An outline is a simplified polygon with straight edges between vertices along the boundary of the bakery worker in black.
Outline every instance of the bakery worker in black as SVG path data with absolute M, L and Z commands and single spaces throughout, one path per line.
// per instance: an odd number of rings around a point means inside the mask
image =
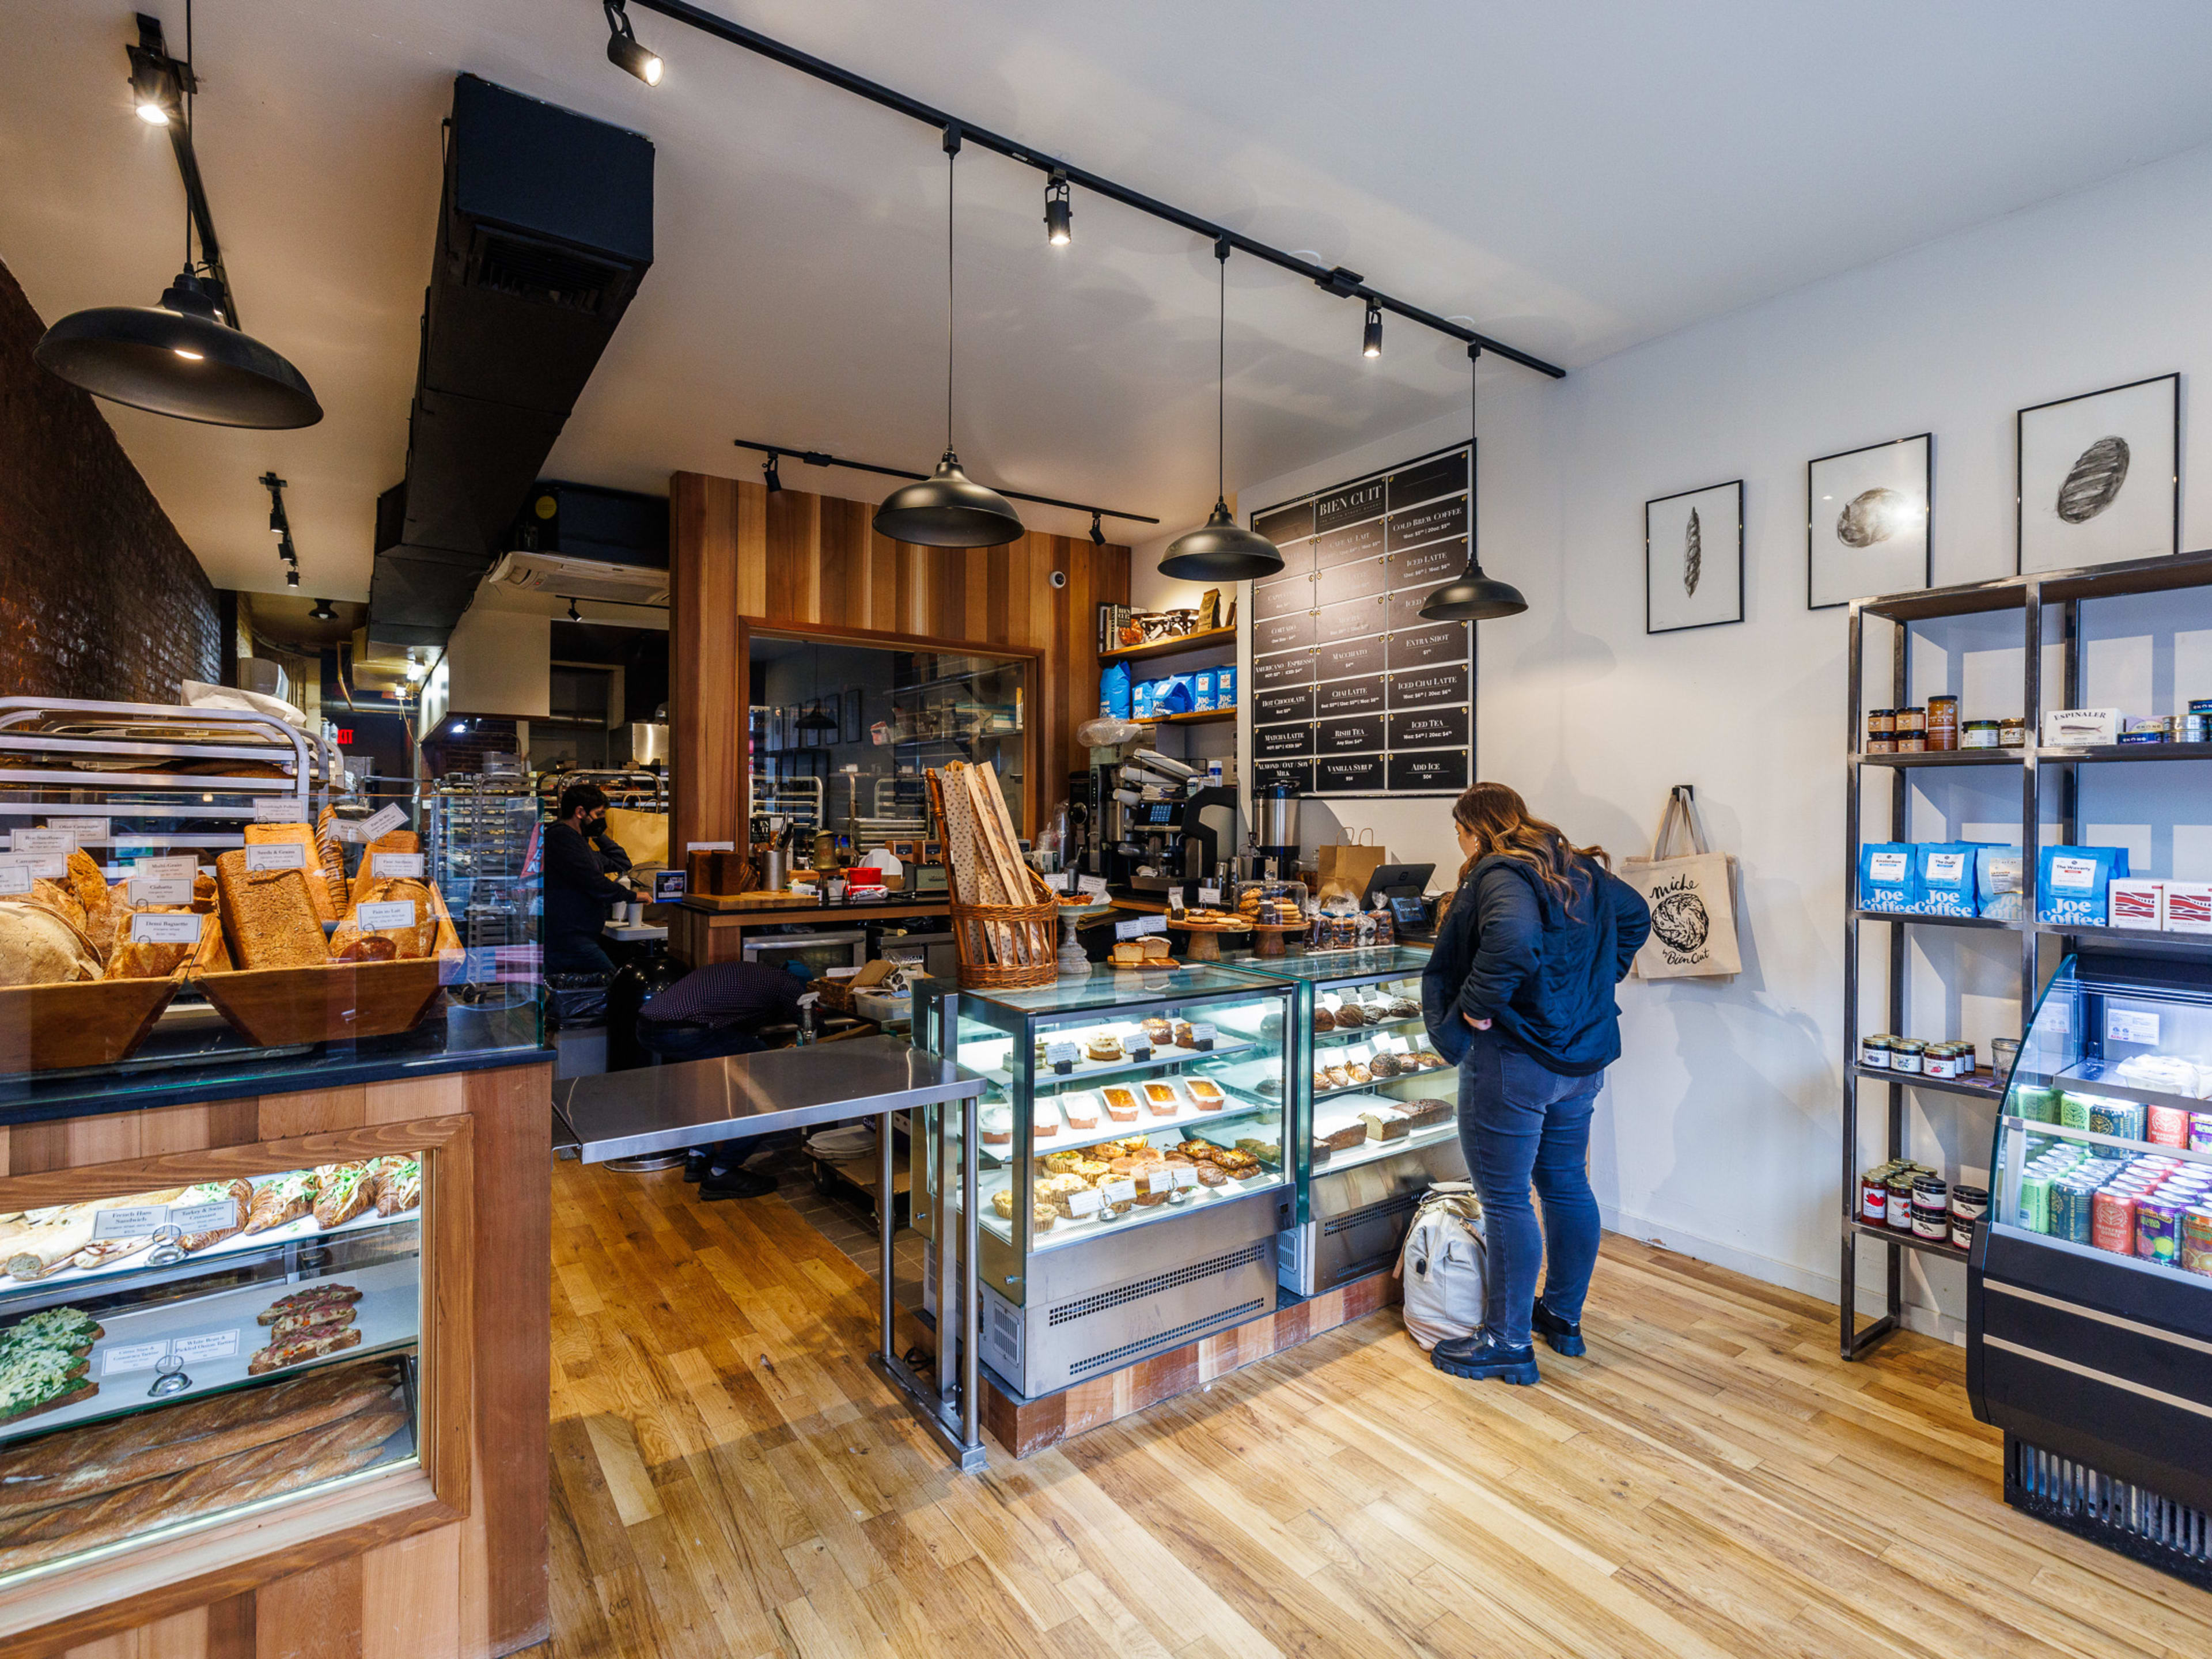
M 624 881 L 632 866 L 627 853 L 605 832 L 608 798 L 595 784 L 580 782 L 567 787 L 559 800 L 560 817 L 543 832 L 544 969 L 548 974 L 612 974 L 616 966 L 600 942 L 609 906 L 628 902 L 634 896 Z

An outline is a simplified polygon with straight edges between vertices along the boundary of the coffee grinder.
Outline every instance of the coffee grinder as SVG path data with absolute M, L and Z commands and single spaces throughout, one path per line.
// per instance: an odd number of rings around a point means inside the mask
M 1291 783 L 1279 780 L 1255 789 L 1253 795 L 1254 836 L 1249 855 L 1249 877 L 1254 879 L 1297 879 L 1300 860 L 1298 823 L 1300 799 Z

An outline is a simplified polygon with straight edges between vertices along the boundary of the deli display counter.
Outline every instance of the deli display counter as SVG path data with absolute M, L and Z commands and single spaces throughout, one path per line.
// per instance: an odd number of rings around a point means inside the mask
M 1282 1237 L 1278 1273 L 1284 1288 L 1308 1297 L 1394 1266 L 1416 1206 L 1432 1182 L 1468 1178 L 1455 1121 L 1458 1073 L 1428 1042 L 1422 1018 L 1420 976 L 1430 954 L 1425 950 L 1397 946 L 1267 957 L 1244 957 L 1222 964 L 1225 969 L 1292 987 L 1288 1065 L 1297 1086 L 1291 1143 L 1297 1160 L 1298 1212 Z
M 2084 950 L 2066 958 L 2042 994 L 2005 1093 L 1991 1156 L 1992 1208 L 1972 1240 L 1969 1259 L 1968 1388 L 1976 1417 L 2004 1431 L 2004 1497 L 2014 1506 L 2200 1584 L 2212 1585 L 2212 963 L 2161 953 Z
M 914 1042 L 983 1075 L 988 1085 L 978 1116 L 981 1359 L 1015 1395 L 1034 1397 L 1120 1368 L 1274 1308 L 1276 1236 L 1297 1211 L 1297 1167 L 1286 1132 L 1293 1117 L 1289 986 L 1208 966 L 1118 970 L 1101 964 L 1087 976 L 1029 990 L 975 991 L 932 980 L 916 993 Z M 915 1113 L 915 1227 L 934 1236 L 958 1201 L 957 1119 L 931 1107 Z M 951 1293 L 933 1251 L 924 1302 L 933 1314 Z

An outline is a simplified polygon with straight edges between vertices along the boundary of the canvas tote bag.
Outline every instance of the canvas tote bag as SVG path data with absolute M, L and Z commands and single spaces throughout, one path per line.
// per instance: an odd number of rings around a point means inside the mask
M 1650 858 L 1623 860 L 1620 878 L 1644 899 L 1652 915 L 1651 933 L 1635 959 L 1634 973 L 1644 979 L 1732 975 L 1741 971 L 1731 856 L 1709 850 L 1696 818 L 1690 787 L 1678 785 L 1670 792 Z M 1682 850 L 1673 850 L 1679 837 Z

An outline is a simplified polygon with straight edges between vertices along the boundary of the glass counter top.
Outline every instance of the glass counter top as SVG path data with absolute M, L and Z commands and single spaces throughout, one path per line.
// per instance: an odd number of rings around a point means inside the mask
M 1260 977 L 1325 983 L 1419 976 L 1425 969 L 1432 954 L 1426 948 L 1397 945 L 1390 947 L 1316 952 L 1265 959 L 1245 952 L 1219 963 L 1221 968 Z
M 1086 977 L 1063 979 L 1046 986 L 1010 990 L 963 988 L 949 978 L 923 981 L 923 992 L 934 995 L 958 995 L 969 1003 L 990 1005 L 1029 1015 L 1079 1013 L 1127 1008 L 1154 1002 L 1253 991 L 1253 975 L 1228 970 L 1227 964 L 1205 964 L 1165 968 L 1133 968 L 1097 963 Z

